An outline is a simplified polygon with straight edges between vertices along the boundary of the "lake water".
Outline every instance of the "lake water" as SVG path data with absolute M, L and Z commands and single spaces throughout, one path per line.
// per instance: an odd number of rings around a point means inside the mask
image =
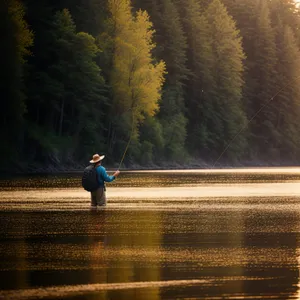
M 0 257 L 0 299 L 114 299 L 153 300 L 176 299 L 300 299 L 300 168 L 269 168 L 263 169 L 122 172 L 117 181 L 107 185 L 108 206 L 104 209 L 90 210 L 89 194 L 80 187 L 80 175 L 22 177 L 11 180 L 0 180 Z

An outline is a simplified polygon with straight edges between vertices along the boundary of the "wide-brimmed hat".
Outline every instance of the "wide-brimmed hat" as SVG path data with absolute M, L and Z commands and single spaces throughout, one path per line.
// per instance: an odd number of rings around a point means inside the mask
M 105 155 L 101 155 L 101 157 L 99 154 L 95 154 L 94 153 L 93 158 L 90 162 L 91 163 L 96 163 L 104 159 Z

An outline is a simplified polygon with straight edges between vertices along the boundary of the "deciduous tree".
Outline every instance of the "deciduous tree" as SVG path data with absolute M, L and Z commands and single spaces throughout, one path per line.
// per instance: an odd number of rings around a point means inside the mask
M 136 16 L 132 14 L 129 0 L 109 0 L 109 7 L 114 27 L 114 42 L 113 65 L 110 82 L 113 92 L 112 120 L 117 124 L 122 118 L 123 128 L 128 124 L 127 130 L 128 134 L 127 139 L 131 131 L 137 129 L 137 125 L 143 121 L 145 115 L 153 116 L 159 109 L 158 102 L 161 96 L 161 89 L 164 79 L 165 64 L 161 61 L 157 63 L 153 63 L 151 52 L 155 45 L 152 40 L 153 33 L 152 24 L 147 13 L 141 10 L 137 11 Z M 110 135 L 114 139 L 116 132 L 115 133 L 116 125 Z M 131 120 L 133 117 L 133 122 L 123 120 L 127 116 Z M 112 139 L 110 143 L 115 143 Z

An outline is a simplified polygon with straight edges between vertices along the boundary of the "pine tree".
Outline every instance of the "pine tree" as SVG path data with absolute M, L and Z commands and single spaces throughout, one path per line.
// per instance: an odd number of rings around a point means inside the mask
M 54 162 L 77 158 L 84 153 L 85 146 L 92 148 L 102 143 L 100 133 L 103 126 L 101 120 L 101 111 L 106 102 L 104 81 L 100 74 L 100 70 L 94 60 L 98 50 L 93 37 L 86 33 L 76 33 L 76 27 L 68 10 L 65 9 L 56 13 L 49 29 L 49 48 L 44 49 L 43 53 L 38 53 L 35 58 L 39 63 L 29 78 L 29 95 L 31 100 L 28 104 L 28 133 L 33 149 L 40 147 L 43 149 L 44 157 L 32 157 L 32 159 L 50 159 Z M 37 35 L 37 40 L 44 37 Z
M 187 41 L 188 45 L 187 50 L 187 65 L 190 72 L 185 83 L 185 95 L 187 110 L 188 122 L 188 144 L 189 150 L 196 154 L 200 154 L 208 155 L 205 150 L 209 150 L 211 141 L 209 137 L 212 133 L 207 126 L 206 121 L 209 116 L 212 112 L 210 100 L 211 93 L 215 87 L 212 74 L 213 60 L 212 41 L 210 35 L 209 26 L 206 17 L 201 13 L 202 9 L 196 0 L 189 0 L 187 1 L 178 1 L 177 4 L 180 12 L 184 30 L 187 37 Z
M 212 39 L 212 49 L 214 57 L 213 71 L 212 75 L 216 83 L 216 87 L 213 92 L 213 95 L 210 99 L 213 112 L 206 120 L 208 127 L 214 135 L 210 137 L 211 141 L 211 150 L 217 151 L 216 154 L 222 150 L 234 137 L 240 129 L 245 125 L 246 121 L 243 105 L 241 101 L 243 83 L 243 61 L 245 57 L 243 52 L 240 35 L 231 16 L 229 16 L 225 7 L 219 0 L 214 0 L 208 7 L 205 14 L 209 24 L 210 32 Z M 239 135 L 231 146 L 227 151 L 225 155 L 232 160 L 242 155 L 246 145 L 245 139 L 243 135 Z
M 166 82 L 164 86 L 160 112 L 159 115 L 164 132 L 165 146 L 165 159 L 174 160 L 182 159 L 186 151 L 185 146 L 187 132 L 186 128 L 187 124 L 187 120 L 185 116 L 184 89 L 184 82 L 187 78 L 189 71 L 186 65 L 187 59 L 186 52 L 187 44 L 180 18 L 176 7 L 171 0 L 161 0 L 159 8 L 160 14 L 160 29 L 159 44 L 161 48 L 161 56 L 166 63 L 167 74 L 166 78 Z
M 297 1 L 291 0 L 272 0 L 269 4 L 272 22 L 273 27 L 275 27 L 279 20 L 285 25 L 288 25 L 292 30 L 297 42 L 298 46 L 300 46 L 300 11 L 299 2 L 297 6 Z
M 253 1 L 251 0 L 240 1 L 224 0 L 230 11 L 236 20 L 237 25 L 241 32 L 243 47 L 246 55 L 245 66 L 245 83 L 243 93 L 243 99 L 247 112 L 248 119 L 251 119 L 259 110 L 259 114 L 249 123 L 248 131 L 243 131 L 249 138 L 249 157 L 253 160 L 261 159 L 266 160 L 273 158 L 275 159 L 278 154 L 274 149 L 278 136 L 278 132 L 276 128 L 276 109 L 272 103 L 266 107 L 261 112 L 260 110 L 270 99 L 278 91 L 276 76 L 276 62 L 277 64 L 275 37 L 271 22 L 268 2 L 260 0 Z
M 278 52 L 277 77 L 280 84 L 284 88 L 273 101 L 277 109 L 276 127 L 279 132 L 277 142 L 274 146 L 280 154 L 279 158 L 282 163 L 294 164 L 299 162 L 300 148 L 299 128 L 300 116 L 300 78 L 299 74 L 300 64 L 300 52 L 292 29 L 287 25 L 277 28 L 278 42 L 277 46 Z
M 140 150 L 139 161 L 142 165 L 146 166 L 153 163 L 158 163 L 162 162 L 161 156 L 163 153 L 165 146 L 165 141 L 163 135 L 163 129 L 161 124 L 159 120 L 155 117 L 146 116 L 145 120 L 141 126 L 139 130 L 140 136 Z
M 0 165 L 15 163 L 21 153 L 18 153 L 22 146 L 23 118 L 26 107 L 24 100 L 25 100 L 23 80 L 25 60 L 30 53 L 29 49 L 33 42 L 33 35 L 24 19 L 25 11 L 22 2 L 18 0 L 0 1 L 0 30 L 2 41 L 0 53 L 0 66 L 1 64 L 0 85 L 1 111 L 0 116 L 0 135 L 2 142 L 0 149 L 0 153 L 1 157 L 6 159 Z
M 64 6 L 63 7 L 67 8 L 70 12 L 73 18 L 76 25 L 77 30 L 81 32 L 86 32 L 93 36 L 93 37 L 97 38 L 100 33 L 105 30 L 104 26 L 104 22 L 107 17 L 108 12 L 107 9 L 107 0 L 64 0 L 60 2 L 62 2 Z
M 245 53 L 252 51 L 253 55 L 251 60 L 248 61 L 248 92 L 246 96 L 249 99 L 248 104 L 248 113 L 249 117 L 255 114 L 274 94 L 278 89 L 276 85 L 276 49 L 274 32 L 271 25 L 269 9 L 267 3 L 261 0 L 258 0 L 256 4 L 256 9 L 257 15 L 255 33 L 253 37 L 253 48 Z M 264 159 L 273 156 L 274 160 L 277 154 L 272 149 L 272 145 L 276 144 L 278 133 L 275 126 L 275 114 L 273 106 L 269 106 L 261 111 L 250 124 L 250 128 L 252 136 L 251 142 L 252 150 L 259 152 L 257 154 L 253 151 L 254 158 L 258 156 Z
M 269 4 L 271 15 L 272 25 L 274 29 L 277 52 L 276 79 L 278 87 L 282 89 L 273 101 L 273 105 L 276 109 L 276 118 L 275 125 L 278 132 L 276 142 L 274 142 L 273 151 L 277 151 L 278 161 L 285 163 L 295 163 L 299 154 L 299 143 L 297 125 L 299 121 L 299 80 L 298 76 L 299 64 L 299 32 L 300 18 L 299 9 L 294 1 L 286 0 L 273 0 Z

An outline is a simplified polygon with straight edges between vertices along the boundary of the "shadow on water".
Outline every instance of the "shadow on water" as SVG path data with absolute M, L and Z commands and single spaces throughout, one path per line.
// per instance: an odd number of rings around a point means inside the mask
M 163 199 L 165 207 L 154 209 L 160 203 L 147 198 L 148 192 L 144 196 L 145 200 L 137 199 L 123 209 L 120 200 L 113 198 L 106 209 L 88 210 L 88 197 L 84 202 L 80 200 L 80 209 L 72 208 L 72 201 L 76 207 L 73 193 L 55 196 L 55 187 L 41 185 L 33 179 L 33 190 L 21 183 L 18 193 L 7 188 L 7 183 L 0 183 L 6 187 L 1 193 L 0 260 L 0 299 L 143 299 L 147 300 L 182 299 L 300 299 L 299 273 L 300 253 L 299 241 L 300 223 L 300 197 L 288 195 L 281 197 L 267 195 L 256 197 L 215 197 L 187 199 L 181 199 L 181 195 L 172 199 L 167 197 Z M 206 176 L 200 172 L 180 176 L 180 172 L 152 174 L 145 172 L 141 178 L 150 191 L 149 181 L 158 185 L 163 181 L 169 181 L 168 187 L 183 186 L 190 187 L 192 175 L 195 181 L 201 185 L 216 175 Z M 277 184 L 299 180 L 299 174 L 263 174 L 263 181 L 260 174 L 251 173 L 250 179 L 243 173 L 240 183 L 250 182 L 259 184 L 265 182 Z M 47 209 L 33 210 L 33 201 L 26 209 L 22 206 L 22 190 L 25 196 L 31 193 L 41 200 L 34 205 L 41 205 L 43 201 L 47 202 Z M 127 174 L 127 189 L 131 179 L 141 174 Z M 139 201 L 149 201 L 154 205 L 138 205 Z M 10 202 L 15 202 L 11 209 L 5 209 Z M 223 174 L 227 179 L 234 174 Z M 58 208 L 53 210 L 48 209 L 52 205 Z M 120 178 L 119 188 L 123 188 Z M 64 184 L 58 183 L 59 189 Z M 231 183 L 238 184 L 235 179 Z M 15 199 L 16 194 L 21 199 Z M 230 183 L 225 182 L 227 188 Z

